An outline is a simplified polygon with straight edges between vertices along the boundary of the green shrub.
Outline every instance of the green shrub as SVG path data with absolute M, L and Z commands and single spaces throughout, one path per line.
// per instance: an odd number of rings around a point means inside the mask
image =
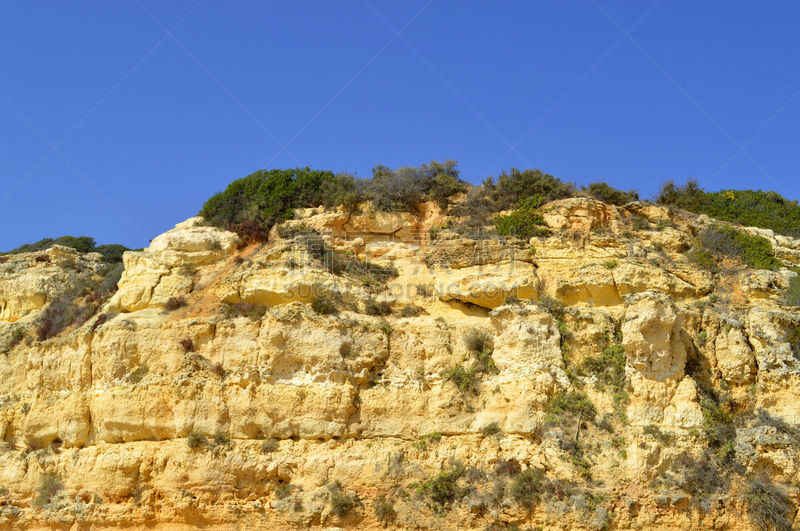
M 582 191 L 595 198 L 606 203 L 614 205 L 623 205 L 640 199 L 637 191 L 633 190 L 627 192 L 613 188 L 605 182 L 601 181 L 602 182 L 592 183 L 587 186 L 582 187 Z
M 548 235 L 551 232 L 545 227 L 544 218 L 535 210 L 541 205 L 543 200 L 541 196 L 534 196 L 520 202 L 519 208 L 510 214 L 506 215 L 499 215 L 494 218 L 495 226 L 498 234 L 502 236 L 510 236 L 526 240 L 536 236 Z
M 82 253 L 97 252 L 103 256 L 103 260 L 107 263 L 118 263 L 122 261 L 122 254 L 130 249 L 124 246 L 116 244 L 109 244 L 96 246 L 93 238 L 86 236 L 75 237 L 73 236 L 63 236 L 55 239 L 46 238 L 34 243 L 22 245 L 6 253 L 0 253 L 1 254 L 17 254 L 21 253 L 43 251 L 48 249 L 55 245 L 59 245 L 72 248 Z
M 465 469 L 460 463 L 456 463 L 451 469 L 442 472 L 433 478 L 413 484 L 410 487 L 416 490 L 417 495 L 429 498 L 429 505 L 438 512 L 442 512 L 451 506 L 454 501 L 464 497 L 467 493 L 469 489 L 459 486 L 459 479 L 464 475 Z
M 751 268 L 775 270 L 783 264 L 774 255 L 771 243 L 763 237 L 751 235 L 731 227 L 723 226 L 715 226 L 704 230 L 697 236 L 694 247 L 688 255 L 689 259 L 705 269 L 717 270 L 717 258 L 724 256 L 738 259 Z
M 700 401 L 701 410 L 703 417 L 703 428 L 712 446 L 718 448 L 722 447 L 735 438 L 735 429 L 733 423 L 733 417 L 728 407 L 730 403 L 726 396 L 718 398 L 711 396 L 703 396 Z
M 794 505 L 789 497 L 779 488 L 771 483 L 759 481 L 750 481 L 744 494 L 744 499 L 749 520 L 757 529 L 766 531 L 775 530 L 792 530 L 791 516 L 794 511 Z
M 470 351 L 475 354 L 493 350 L 492 349 L 493 342 L 492 337 L 487 331 L 473 328 L 465 331 L 464 340 L 465 344 Z
M 358 499 L 353 494 L 347 494 L 344 492 L 340 482 L 337 480 L 328 485 L 330 497 L 330 503 L 331 511 L 337 516 L 342 517 L 351 512 L 358 502 Z
M 482 375 L 496 373 L 498 370 L 492 358 L 493 349 L 491 336 L 487 331 L 476 329 L 468 329 L 464 336 L 464 342 L 473 357 L 470 366 L 466 367 L 458 365 L 449 368 L 444 375 L 444 379 L 454 383 L 461 392 L 476 391 L 477 385 Z
M 504 171 L 498 176 L 496 184 L 490 177 L 483 185 L 483 192 L 493 204 L 495 211 L 504 210 L 516 205 L 520 198 L 527 198 L 539 195 L 544 201 L 549 201 L 576 196 L 576 190 L 574 186 L 537 169 L 519 170 L 512 167 L 508 172 Z
M 441 440 L 442 434 L 436 431 L 425 435 L 413 443 L 419 449 L 424 451 L 428 443 L 437 443 Z
M 545 477 L 544 470 L 537 468 L 530 468 L 518 474 L 513 481 L 510 488 L 511 497 L 519 504 L 530 509 L 540 500 L 540 494 Z
M 719 270 L 718 259 L 711 253 L 703 249 L 691 249 L 686 255 L 689 261 L 693 263 L 700 268 L 708 271 L 715 272 Z
M 335 175 L 329 171 L 313 170 L 308 167 L 284 170 L 260 170 L 230 183 L 224 191 L 214 195 L 205 203 L 199 214 L 211 225 L 235 231 L 241 235 L 245 241 L 265 241 L 270 230 L 274 224 L 281 220 L 290 218 L 294 208 L 316 206 L 324 204 L 326 198 L 322 195 L 323 183 L 336 180 Z
M 623 390 L 625 385 L 625 374 L 626 356 L 623 345 L 615 342 L 605 347 L 602 354 L 597 357 L 584 359 L 580 367 L 580 374 L 590 374 L 595 376 L 601 385 L 606 385 L 611 387 L 614 393 Z
M 201 434 L 196 432 L 191 432 L 188 437 L 187 442 L 188 447 L 192 449 L 197 449 L 204 446 L 208 445 L 208 441 L 205 436 Z
M 436 201 L 443 208 L 447 208 L 448 196 L 466 190 L 466 184 L 458 178 L 457 162 L 448 160 L 443 163 L 433 161 L 429 164 L 424 164 L 419 167 L 404 167 L 394 170 L 382 165 L 376 166 L 372 171 L 373 176 L 367 187 L 369 196 L 378 210 L 391 211 L 414 211 L 424 199 L 429 198 Z
M 393 501 L 385 496 L 377 499 L 374 503 L 373 508 L 376 519 L 381 522 L 385 526 L 387 526 L 393 522 L 397 515 Z
M 787 334 L 787 340 L 794 356 L 798 360 L 800 360 L 800 326 L 797 326 L 790 328 Z
M 467 369 L 459 365 L 448 368 L 444 375 L 444 379 L 451 382 L 462 392 L 474 391 L 479 380 L 479 376 L 474 368 Z
M 632 228 L 636 231 L 642 231 L 651 229 L 651 224 L 648 218 L 644 216 L 638 216 L 632 216 Z
M 491 423 L 484 426 L 480 429 L 481 434 L 485 437 L 495 435 L 501 433 L 501 429 L 496 421 Z
M 585 394 L 579 392 L 571 391 L 569 392 L 562 392 L 551 398 L 545 406 L 546 420 L 547 424 L 560 424 L 568 417 L 573 417 L 578 416 L 591 422 L 595 419 L 597 412 L 595 407 Z
M 337 310 L 336 306 L 334 302 L 328 298 L 324 296 L 317 296 L 312 300 L 311 305 L 312 309 L 318 314 L 327 315 L 335 313 Z
M 401 317 L 414 317 L 418 316 L 424 312 L 423 308 L 415 304 L 407 304 L 401 309 L 400 314 Z
M 215 434 L 214 439 L 214 444 L 222 446 L 230 444 L 230 436 L 225 432 L 219 429 Z
M 367 315 L 380 316 L 386 316 L 392 313 L 391 303 L 384 301 L 379 302 L 372 298 L 369 298 L 364 301 L 364 311 Z
M 115 244 L 107 244 L 98 246 L 93 249 L 93 252 L 97 252 L 101 254 L 105 263 L 121 263 L 124 252 L 131 250 L 123 245 Z
M 784 296 L 786 304 L 792 306 L 800 306 L 800 273 L 791 279 L 787 288 Z
M 797 201 L 787 199 L 775 192 L 770 192 L 747 190 L 726 190 L 718 192 L 706 192 L 698 186 L 697 180 L 690 180 L 683 186 L 677 188 L 672 180 L 664 184 L 657 199 L 660 204 L 671 205 L 700 214 L 705 214 L 713 218 L 743 225 L 770 229 L 778 233 L 793 236 L 800 236 L 800 206 Z
M 224 303 L 221 308 L 222 315 L 228 319 L 242 316 L 254 321 L 258 321 L 262 319 L 265 314 L 267 309 L 266 306 L 255 304 L 242 302 L 238 303 Z
M 617 267 L 618 263 L 619 262 L 615 259 L 611 260 L 610 260 L 603 262 L 603 266 L 607 269 L 613 269 Z
M 368 199 L 366 191 L 367 190 L 368 182 L 362 179 L 358 179 L 352 175 L 344 173 L 336 174 L 333 178 L 324 179 L 320 188 L 320 193 L 323 203 L 326 207 L 335 207 L 342 205 L 349 212 L 356 213 L 360 203 Z

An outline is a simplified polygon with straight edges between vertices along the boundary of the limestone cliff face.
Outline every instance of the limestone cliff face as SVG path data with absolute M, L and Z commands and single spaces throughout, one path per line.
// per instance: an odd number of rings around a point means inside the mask
M 447 220 L 434 206 L 419 215 L 306 210 L 274 230 L 267 244 L 242 247 L 237 236 L 190 219 L 157 238 L 142 252 L 126 252 L 119 288 L 94 317 L 46 340 L 37 340 L 37 321 L 54 297 L 77 287 L 101 270 L 100 257 L 59 248 L 0 259 L 0 527 L 297 527 L 481 529 L 506 526 L 591 529 L 747 528 L 756 524 L 747 516 L 746 478 L 775 482 L 796 505 L 800 478 L 800 362 L 788 332 L 800 325 L 799 309 L 782 306 L 780 297 L 800 259 L 800 241 L 749 228 L 769 239 L 786 268 L 773 272 L 731 267 L 715 277 L 684 259 L 694 235 L 712 220 L 641 203 L 618 207 L 576 197 L 543 207 L 553 235 L 524 242 L 468 239 L 443 229 L 432 241 L 430 229 Z M 597 415 L 585 410 L 556 407 L 581 395 L 592 403 Z M 707 455 L 713 455 L 722 468 L 697 482 Z M 364 264 L 395 273 L 378 280 Z M 652 222 L 648 230 L 634 230 L 634 218 Z M 321 311 L 319 300 L 334 302 L 336 312 Z M 727 424 L 714 421 L 719 415 L 738 416 Z M 325 260 L 347 258 L 340 269 Z M 800 526 L 793 510 L 784 517 Z

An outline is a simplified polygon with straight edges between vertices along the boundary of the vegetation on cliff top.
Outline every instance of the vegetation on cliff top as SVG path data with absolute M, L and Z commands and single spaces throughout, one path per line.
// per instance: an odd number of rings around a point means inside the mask
M 294 208 L 323 206 L 328 207 L 344 206 L 351 213 L 368 200 L 376 210 L 416 212 L 424 201 L 433 201 L 461 220 L 447 227 L 462 234 L 483 232 L 493 225 L 497 235 L 525 238 L 546 234 L 538 207 L 545 202 L 574 197 L 592 197 L 609 204 L 620 205 L 639 200 L 638 191 L 617 189 L 602 180 L 580 188 L 537 169 L 511 169 L 484 180 L 481 185 L 472 187 L 462 180 L 455 160 L 435 161 L 416 167 L 405 166 L 394 170 L 384 165 L 373 167 L 371 179 L 360 179 L 350 174 L 304 168 L 261 170 L 233 182 L 223 191 L 211 197 L 199 213 L 212 225 L 237 232 L 247 241 L 265 241 L 272 226 L 292 217 Z M 676 186 L 672 180 L 665 183 L 656 199 L 659 204 L 669 205 L 734 223 L 771 229 L 781 234 L 800 235 L 800 205 L 775 193 L 749 190 L 737 191 L 706 192 L 692 179 L 683 186 Z M 450 202 L 456 194 L 467 194 L 454 205 Z M 497 215 L 507 210 L 514 210 L 511 214 Z
M 724 190 L 717 192 L 705 192 L 698 184 L 696 180 L 689 180 L 682 186 L 677 186 L 670 180 L 663 185 L 657 199 L 658 204 L 675 206 L 699 214 L 705 214 L 713 218 L 743 225 L 771 229 L 777 233 L 793 236 L 800 236 L 800 205 L 797 201 L 786 199 L 776 192 L 756 190 Z
M 18 254 L 22 253 L 44 251 L 56 245 L 72 248 L 82 253 L 96 252 L 102 254 L 104 262 L 111 263 L 118 263 L 122 261 L 122 254 L 130 249 L 124 246 L 117 244 L 108 244 L 97 246 L 94 238 L 83 236 L 76 237 L 67 235 L 55 239 L 51 238 L 45 238 L 34 243 L 24 244 L 7 252 L 0 253 L 2 255 Z

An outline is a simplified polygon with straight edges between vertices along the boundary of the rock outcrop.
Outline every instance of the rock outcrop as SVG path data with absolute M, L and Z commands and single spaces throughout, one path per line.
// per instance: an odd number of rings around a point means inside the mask
M 796 506 L 800 479 L 800 410 L 799 311 L 780 302 L 800 255 L 800 241 L 750 228 L 770 239 L 786 268 L 773 272 L 735 268 L 716 274 L 697 269 L 683 254 L 708 220 L 640 202 L 617 208 L 592 199 L 575 198 L 545 204 L 542 214 L 553 234 L 528 241 L 468 238 L 442 227 L 448 216 L 427 204 L 418 215 L 306 209 L 273 230 L 268 243 L 244 245 L 236 235 L 190 219 L 154 239 L 146 250 L 125 253 L 118 289 L 97 314 L 47 339 L 36 333 L 48 304 L 107 270 L 99 256 L 56 247 L 44 252 L 0 257 L 0 528 L 188 527 L 473 529 L 517 527 L 600 529 L 748 528 L 748 481 L 770 481 Z M 784 516 L 799 525 L 794 508 Z

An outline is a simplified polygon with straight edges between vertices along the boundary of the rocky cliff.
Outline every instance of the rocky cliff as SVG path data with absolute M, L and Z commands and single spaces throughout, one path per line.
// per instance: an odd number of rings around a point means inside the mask
M 541 211 L 551 234 L 526 241 L 468 238 L 448 230 L 448 218 L 432 205 L 415 214 L 306 209 L 273 229 L 268 243 L 243 245 L 236 234 L 209 227 L 196 217 L 155 238 L 146 250 L 126 253 L 117 291 L 108 299 L 99 287 L 107 273 L 98 254 L 81 254 L 63 247 L 0 258 L 0 526 L 17 528 L 188 527 L 333 528 L 477 529 L 536 528 L 559 529 L 790 528 L 800 526 L 794 507 L 800 499 L 800 310 L 782 305 L 782 295 L 800 263 L 800 241 L 759 229 L 742 230 L 767 238 L 783 268 L 756 271 L 730 259 L 717 271 L 703 270 L 686 258 L 697 234 L 713 220 L 640 202 L 617 208 L 585 197 L 549 202 Z M 78 318 L 52 333 L 53 322 L 66 317 L 65 295 Z M 80 311 L 94 302 L 97 312 Z

